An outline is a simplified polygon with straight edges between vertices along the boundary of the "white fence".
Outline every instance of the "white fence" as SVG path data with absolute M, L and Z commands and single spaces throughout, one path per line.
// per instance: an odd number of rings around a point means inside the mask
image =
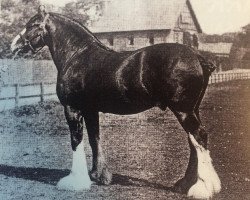
M 239 80 L 250 79 L 250 70 L 246 69 L 237 69 L 233 70 L 227 71 L 215 73 L 212 74 L 209 80 L 209 84 L 216 83 L 224 82 L 234 80 Z
M 51 99 L 58 100 L 57 96 L 56 95 L 56 84 L 54 83 L 35 83 L 31 84 L 13 84 L 5 85 L 1 87 L 0 96 L 0 111 L 2 111 L 8 109 L 12 109 L 19 106 L 28 105 L 40 102 Z

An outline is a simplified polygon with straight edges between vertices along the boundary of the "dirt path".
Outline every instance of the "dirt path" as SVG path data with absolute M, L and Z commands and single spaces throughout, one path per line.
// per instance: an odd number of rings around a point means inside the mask
M 138 115 L 126 116 L 105 115 L 101 114 L 101 129 L 104 148 L 110 167 L 114 174 L 112 186 L 98 186 L 93 184 L 90 191 L 78 192 L 58 191 L 55 186 L 58 180 L 69 172 L 71 165 L 71 156 L 69 132 L 63 114 L 62 108 L 58 103 L 50 102 L 37 106 L 23 107 L 13 111 L 0 113 L 0 199 L 8 200 L 13 199 L 23 200 L 32 199 L 56 199 L 60 200 L 79 199 L 159 199 L 187 199 L 184 195 L 177 194 L 170 191 L 172 184 L 183 176 L 188 161 L 189 153 L 186 135 L 171 112 L 162 112 L 156 108 Z M 222 181 L 223 191 L 213 199 L 250 199 L 250 114 L 250 81 L 241 81 L 208 86 L 209 90 L 202 105 L 201 111 L 203 123 L 210 134 L 210 149 L 214 164 Z M 90 167 L 91 158 L 90 149 L 86 139 L 85 144 L 88 162 Z

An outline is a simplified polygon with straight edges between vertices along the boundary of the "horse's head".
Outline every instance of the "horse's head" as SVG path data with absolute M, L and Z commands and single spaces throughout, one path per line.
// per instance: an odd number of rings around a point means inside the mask
M 11 49 L 13 53 L 17 52 L 18 53 L 26 53 L 30 51 L 32 51 L 32 53 L 36 53 L 46 45 L 45 42 L 45 38 L 47 34 L 46 25 L 49 15 L 45 10 L 44 6 L 39 6 L 38 11 L 38 13 L 30 19 L 26 25 L 26 27 L 14 38 L 12 43 L 11 45 Z

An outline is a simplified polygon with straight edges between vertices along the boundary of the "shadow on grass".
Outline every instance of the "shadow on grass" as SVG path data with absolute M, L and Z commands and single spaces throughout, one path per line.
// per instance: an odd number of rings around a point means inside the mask
M 173 189 L 172 187 L 168 187 L 164 185 L 157 183 L 151 182 L 147 180 L 137 178 L 123 175 L 117 174 L 113 174 L 112 183 L 112 185 L 130 186 L 145 187 L 149 187 L 151 188 L 163 190 L 171 192 Z
M 17 167 L 5 165 L 0 165 L 0 174 L 10 177 L 20 178 L 23 179 L 41 182 L 47 184 L 56 185 L 56 184 L 60 179 L 61 178 L 69 174 L 70 172 L 70 170 L 51 169 L 43 168 L 37 168 L 21 167 Z
M 36 181 L 43 183 L 52 185 L 56 185 L 59 180 L 70 173 L 70 170 L 65 169 L 65 170 L 56 169 L 40 168 L 18 167 L 11 166 L 5 165 L 0 165 L 0 174 L 10 177 L 19 178 L 27 180 Z M 146 180 L 128 176 L 126 176 L 118 174 L 113 174 L 113 176 L 112 185 L 131 186 L 144 187 L 148 187 L 156 189 L 159 189 L 167 191 L 172 191 L 172 187 L 168 187 L 161 184 L 156 183 Z

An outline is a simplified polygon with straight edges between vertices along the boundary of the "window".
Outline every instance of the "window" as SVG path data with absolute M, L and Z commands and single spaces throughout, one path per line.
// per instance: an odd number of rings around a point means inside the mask
M 184 32 L 183 35 L 183 44 L 190 46 L 192 46 L 192 35 L 188 32 Z
M 193 47 L 197 49 L 198 49 L 199 44 L 199 40 L 196 34 L 193 34 Z
M 183 32 L 178 30 L 175 30 L 174 33 L 174 42 L 182 44 L 183 42 Z
M 129 39 L 129 45 L 134 45 L 134 36 L 131 36 Z
M 153 45 L 154 43 L 154 36 L 152 35 L 149 36 L 149 41 L 150 45 Z
M 109 37 L 108 40 L 110 46 L 113 46 L 114 44 L 114 38 L 113 37 Z
M 180 43 L 180 37 L 179 32 L 174 32 L 174 40 L 176 43 Z
M 187 12 L 183 12 L 180 16 L 180 22 L 183 24 L 191 24 L 192 23 L 192 19 L 190 14 Z

